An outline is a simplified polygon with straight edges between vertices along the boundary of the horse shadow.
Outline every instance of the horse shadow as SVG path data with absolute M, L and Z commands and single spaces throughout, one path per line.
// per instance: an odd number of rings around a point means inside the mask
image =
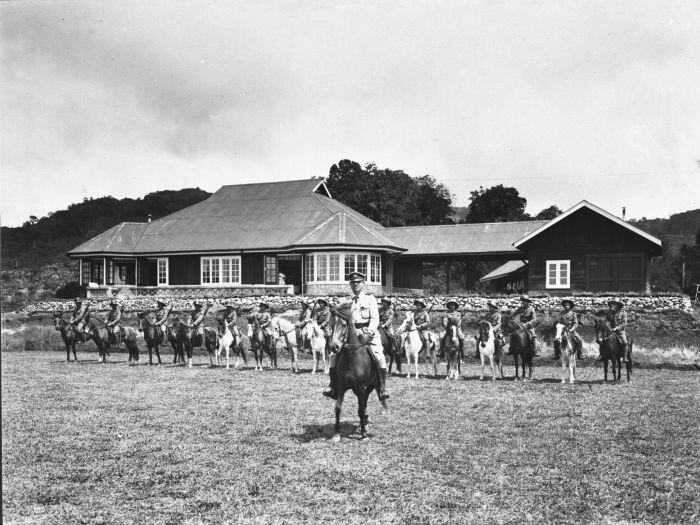
M 324 425 L 310 424 L 303 425 L 303 431 L 299 433 L 293 433 L 288 436 L 301 443 L 310 443 L 316 441 L 326 441 L 331 439 L 335 434 L 335 423 L 322 424 Z M 360 441 L 361 436 L 360 431 L 360 425 L 348 422 L 341 422 L 340 427 L 340 433 L 342 438 Z M 371 437 L 370 432 L 367 436 Z

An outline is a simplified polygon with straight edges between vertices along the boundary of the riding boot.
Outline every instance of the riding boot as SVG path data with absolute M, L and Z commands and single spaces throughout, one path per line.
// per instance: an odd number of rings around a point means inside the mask
M 474 354 L 475 359 L 480 359 L 480 350 L 481 340 L 477 340 L 476 346 L 476 350 L 475 355 Z
M 625 344 L 624 347 L 622 358 L 622 362 L 625 363 L 627 362 L 628 358 L 629 347 L 629 343 L 627 344 Z
M 581 360 L 583 359 L 582 350 L 582 345 L 577 343 L 576 346 L 576 355 L 577 359 Z
M 337 377 L 335 371 L 336 371 L 335 367 L 329 368 L 329 376 L 330 382 L 329 386 L 323 391 L 323 395 L 332 399 L 337 399 Z
M 459 349 L 460 355 L 459 354 L 459 359 L 461 362 L 465 354 L 464 341 L 465 340 L 460 340 L 459 345 Z
M 444 359 L 445 357 L 445 348 L 444 339 L 445 338 L 441 339 L 439 351 L 438 356 L 438 358 Z
M 386 389 L 387 369 L 379 369 L 379 378 L 380 388 L 379 397 L 382 401 L 387 399 L 391 396 L 387 393 Z
M 535 335 L 532 339 L 532 343 L 533 355 L 535 357 L 539 357 L 540 355 L 538 352 L 536 344 L 536 340 L 537 338 Z

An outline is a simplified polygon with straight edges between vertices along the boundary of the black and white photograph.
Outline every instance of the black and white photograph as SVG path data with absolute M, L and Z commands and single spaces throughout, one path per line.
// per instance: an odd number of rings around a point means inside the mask
M 208 524 L 699 523 L 700 511 L 700 2 L 676 0 L 413 0 L 167 1 L 9 0 L 0 2 L 0 242 L 2 523 L 13 524 Z

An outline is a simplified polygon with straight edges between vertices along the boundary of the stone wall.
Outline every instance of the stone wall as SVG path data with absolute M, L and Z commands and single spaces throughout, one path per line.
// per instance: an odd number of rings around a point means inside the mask
M 305 284 L 306 295 L 314 297 L 319 296 L 333 296 L 340 297 L 348 295 L 351 291 L 347 282 L 343 282 L 336 284 L 325 284 L 313 283 Z M 384 293 L 384 286 L 375 284 L 366 283 L 365 289 L 377 296 L 382 296 Z

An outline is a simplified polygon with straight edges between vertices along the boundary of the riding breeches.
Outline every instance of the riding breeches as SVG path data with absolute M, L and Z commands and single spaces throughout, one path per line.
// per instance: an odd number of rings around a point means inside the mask
M 379 334 L 375 332 L 375 335 L 372 339 L 370 343 L 370 350 L 372 354 L 377 362 L 379 369 L 384 370 L 387 368 L 386 358 L 385 357 Z M 329 367 L 335 367 L 337 359 L 337 352 L 331 352 L 329 359 Z
M 626 331 L 622 330 L 623 331 L 616 331 L 615 333 L 622 343 L 622 344 L 627 345 L 629 342 L 628 335 L 627 337 Z

